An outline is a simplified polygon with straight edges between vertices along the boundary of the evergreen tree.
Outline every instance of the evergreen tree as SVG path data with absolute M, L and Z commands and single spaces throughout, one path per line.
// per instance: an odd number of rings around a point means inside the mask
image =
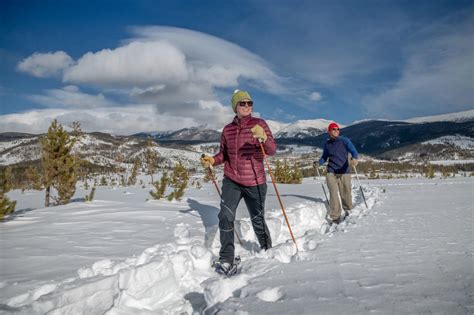
M 42 152 L 43 182 L 45 189 L 45 205 L 47 208 L 50 204 L 50 198 L 51 188 L 56 189 L 58 195 L 55 199 L 58 204 L 66 204 L 75 193 L 77 178 L 77 170 L 78 162 L 76 157 L 72 154 L 72 150 L 77 138 L 70 136 L 56 120 L 53 120 L 46 135 L 41 140 Z
M 100 180 L 100 185 L 103 186 L 107 186 L 107 180 L 105 176 L 102 176 Z M 95 186 L 96 186 L 95 182 L 94 185 Z
M 173 188 L 172 192 L 165 197 L 170 201 L 174 199 L 180 201 L 188 185 L 189 177 L 189 172 L 180 161 L 174 168 L 172 173 L 169 177 L 166 171 L 161 178 L 160 182 L 153 183 L 153 185 L 157 191 L 150 191 L 150 195 L 155 199 L 160 199 L 164 197 L 167 186 Z
M 27 183 L 26 187 L 29 189 L 40 190 L 42 189 L 42 181 L 41 176 L 39 172 L 34 166 L 31 165 L 26 169 L 25 174 L 26 179 L 27 177 Z
M 283 179 L 283 170 L 282 165 L 280 160 L 276 160 L 275 165 L 274 176 L 277 183 L 281 183 Z
M 291 168 L 287 160 L 284 160 L 283 164 L 277 160 L 275 164 L 276 168 L 274 174 L 276 182 L 280 183 L 293 184 L 298 184 L 302 183 L 303 174 L 299 165 L 296 160 Z
M 430 179 L 434 178 L 435 176 L 434 169 L 432 165 L 430 164 L 429 163 L 426 169 L 425 176 L 426 177 Z
M 128 185 L 135 185 L 137 181 L 137 177 L 138 173 L 141 163 L 139 158 L 136 158 L 133 165 L 132 171 L 130 177 L 128 181 Z
M 146 167 L 147 165 L 147 170 L 146 174 L 151 176 L 151 183 L 154 184 L 154 180 L 153 175 L 156 172 L 158 160 L 158 156 L 157 152 L 153 149 L 154 145 L 154 142 L 150 139 L 148 139 L 146 143 L 145 159 Z
M 16 201 L 11 201 L 6 195 L 6 194 L 10 189 L 11 188 L 10 184 L 7 179 L 8 179 L 7 173 L 6 169 L 1 169 L 0 172 L 0 219 L 2 219 L 7 215 L 14 212 L 14 210 L 16 205 Z
M 150 191 L 150 195 L 155 199 L 159 200 L 159 199 L 163 198 L 164 195 L 167 187 L 169 183 L 169 178 L 167 172 L 164 172 L 159 182 L 157 182 L 153 183 L 154 188 L 155 186 L 156 192 L 152 191 Z
M 301 184 L 302 182 L 303 177 L 301 169 L 298 163 L 298 162 L 295 161 L 293 166 L 292 175 L 291 173 L 292 179 L 292 183 L 295 184 Z
M 174 167 L 172 176 L 170 181 L 170 185 L 174 188 L 174 191 L 167 197 L 170 202 L 173 199 L 180 201 L 182 197 L 184 194 L 184 192 L 188 185 L 189 177 L 189 173 L 188 171 L 181 162 L 177 162 L 179 163 Z

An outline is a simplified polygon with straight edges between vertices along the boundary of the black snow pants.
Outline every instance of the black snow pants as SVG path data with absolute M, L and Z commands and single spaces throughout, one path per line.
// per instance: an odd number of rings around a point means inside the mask
M 221 261 L 233 263 L 235 253 L 234 240 L 234 223 L 236 214 L 236 210 L 241 199 L 244 198 L 250 216 L 254 231 L 262 249 L 268 249 L 272 247 L 270 234 L 264 218 L 264 210 L 267 187 L 266 183 L 255 186 L 243 186 L 236 183 L 227 178 L 224 178 L 222 188 L 222 196 L 220 206 L 220 211 L 218 216 L 219 222 L 221 248 L 219 253 Z

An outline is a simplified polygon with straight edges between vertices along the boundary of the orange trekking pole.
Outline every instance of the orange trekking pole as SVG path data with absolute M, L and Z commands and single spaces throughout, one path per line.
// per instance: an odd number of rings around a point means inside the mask
M 218 186 L 212 170 L 212 166 L 210 166 L 206 169 L 208 170 L 208 174 L 212 181 L 218 193 L 220 198 L 222 199 L 222 195 L 220 190 Z M 240 245 L 242 246 L 243 244 L 236 230 L 234 229 L 235 234 L 238 240 Z M 205 154 L 202 154 L 201 158 L 205 157 Z
M 295 245 L 297 252 L 298 250 L 297 244 L 295 239 L 289 222 L 282 202 L 277 188 L 275 182 L 265 151 L 263 146 L 262 143 L 261 139 L 259 139 L 259 142 L 262 153 L 270 175 L 271 179 L 281 207 L 285 220 L 289 229 L 290 234 Z

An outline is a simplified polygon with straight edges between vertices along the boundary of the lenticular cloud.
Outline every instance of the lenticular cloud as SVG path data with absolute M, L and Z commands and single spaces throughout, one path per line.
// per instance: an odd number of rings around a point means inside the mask
M 88 53 L 78 60 L 77 64 L 66 71 L 64 76 L 64 80 L 70 82 L 76 82 L 102 84 L 108 85 L 112 84 L 127 85 L 146 85 L 172 81 L 175 83 L 187 80 L 188 76 L 184 54 L 169 43 L 156 41 L 154 42 L 133 42 L 113 50 L 107 49 L 102 50 L 96 53 Z

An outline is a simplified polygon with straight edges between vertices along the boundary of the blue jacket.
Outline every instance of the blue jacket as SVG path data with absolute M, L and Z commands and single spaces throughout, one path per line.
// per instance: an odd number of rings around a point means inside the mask
M 324 145 L 323 153 L 321 158 L 319 161 L 319 165 L 322 165 L 329 159 L 327 170 L 330 173 L 340 174 L 344 174 L 349 173 L 348 153 L 350 152 L 353 158 L 356 159 L 358 158 L 358 153 L 351 141 L 347 138 L 343 136 L 339 136 L 338 138 L 334 139 L 328 139 Z

